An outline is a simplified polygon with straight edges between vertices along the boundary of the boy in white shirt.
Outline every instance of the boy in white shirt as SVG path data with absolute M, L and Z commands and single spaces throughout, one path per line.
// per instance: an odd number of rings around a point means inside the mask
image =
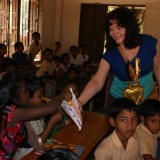
M 80 66 L 80 68 L 83 64 L 83 62 L 88 60 L 87 49 L 88 48 L 84 45 L 81 45 L 79 48 L 79 53 L 76 57 L 76 66 Z
M 157 150 L 157 139 L 160 138 L 160 101 L 153 99 L 146 99 L 140 106 L 140 115 L 141 123 L 137 126 L 136 131 L 134 135 L 139 141 L 140 143 L 140 153 L 139 160 L 156 160 Z
M 48 77 L 52 77 L 54 75 L 56 67 L 55 62 L 51 59 L 53 59 L 53 50 L 49 48 L 48 48 L 44 50 L 43 53 L 43 57 L 44 59 L 38 71 L 37 72 L 36 76 L 39 77 L 44 76 Z
M 43 50 L 42 43 L 40 41 L 40 33 L 38 32 L 33 32 L 32 35 L 32 40 L 33 40 L 29 46 L 29 49 L 28 50 L 30 62 L 33 64 L 36 57 L 36 55 L 38 55 L 39 53 L 40 59 L 41 61 L 42 55 L 41 54 Z
M 110 116 L 111 116 L 109 121 L 111 125 L 115 128 L 112 134 L 104 139 L 100 144 L 96 150 L 94 154 L 95 154 L 95 159 L 98 160 L 136 160 L 138 159 L 139 147 L 139 142 L 133 136 L 134 132 L 135 132 L 138 120 L 137 108 L 135 103 L 131 100 L 126 98 L 119 98 L 114 101 L 110 109 Z

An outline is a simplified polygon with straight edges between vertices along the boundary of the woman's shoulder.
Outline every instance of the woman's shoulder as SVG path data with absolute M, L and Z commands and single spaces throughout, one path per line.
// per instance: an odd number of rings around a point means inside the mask
M 149 41 L 149 42 L 153 41 L 157 41 L 157 37 L 156 39 L 154 36 L 146 34 L 141 34 L 140 36 L 142 40 L 142 42 L 145 41 Z
M 111 59 L 110 58 L 112 59 L 117 57 L 118 55 L 119 57 L 119 52 L 117 48 L 113 48 L 115 49 L 110 49 L 105 52 L 102 57 L 105 59 L 109 59 L 107 58 Z

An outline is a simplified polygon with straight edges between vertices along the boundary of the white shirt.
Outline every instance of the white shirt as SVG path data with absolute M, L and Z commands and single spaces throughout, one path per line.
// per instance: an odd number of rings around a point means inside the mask
M 122 143 L 117 135 L 115 129 L 112 134 L 103 140 L 97 148 L 94 154 L 95 154 L 95 159 L 98 160 L 136 160 L 138 159 L 139 149 L 139 144 L 138 140 L 137 140 L 133 137 L 131 137 L 128 141 L 127 147 L 126 150 L 124 148 L 122 144 Z
M 135 132 L 134 137 L 138 139 L 140 143 L 140 155 L 139 160 L 143 160 L 143 155 L 146 154 L 152 155 L 153 158 L 155 158 L 157 153 L 157 140 L 160 136 L 160 132 L 157 134 L 153 134 L 145 127 L 143 123 L 140 123 L 137 127 Z
M 37 77 L 41 77 L 41 76 L 45 75 L 45 72 L 48 72 L 48 74 L 52 74 L 56 68 L 55 63 L 53 60 L 51 63 L 45 60 L 44 60 L 41 65 L 39 70 L 37 71 L 36 75 Z
M 82 54 L 78 54 L 76 58 L 76 65 L 78 66 L 82 66 L 84 61 L 87 61 L 88 59 L 88 55 L 85 54 L 84 57 Z
M 33 41 L 29 46 L 28 53 L 30 54 L 31 52 L 32 56 L 32 61 L 35 59 L 36 55 L 42 52 L 43 50 L 42 44 L 43 43 L 39 42 L 38 47 Z

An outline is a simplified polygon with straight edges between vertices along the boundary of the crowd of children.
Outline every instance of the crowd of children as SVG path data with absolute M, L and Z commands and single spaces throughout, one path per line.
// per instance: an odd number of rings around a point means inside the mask
M 79 48 L 76 46 L 71 46 L 68 53 L 60 53 L 61 46 L 61 42 L 55 42 L 53 49 L 49 48 L 43 49 L 40 40 L 40 36 L 39 32 L 33 32 L 32 37 L 33 41 L 30 45 L 28 55 L 24 52 L 24 47 L 22 42 L 17 42 L 14 44 L 15 52 L 12 56 L 12 58 L 6 57 L 7 48 L 5 44 L 0 43 L 0 108 L 1 115 L 0 120 L 1 125 L 0 130 L 0 159 L 5 160 L 14 158 L 16 160 L 28 153 L 26 150 L 16 152 L 18 148 L 24 149 L 27 143 L 30 152 L 32 148 L 41 151 L 41 143 L 44 143 L 51 134 L 55 132 L 54 128 L 58 125 L 64 123 L 64 114 L 66 119 L 69 118 L 58 108 L 63 100 L 62 93 L 67 93 L 70 87 L 72 89 L 77 98 L 83 89 L 95 73 L 91 62 L 89 61 L 87 53 L 87 47 L 82 44 Z M 96 149 L 94 154 L 96 160 L 158 160 L 158 152 L 157 142 L 160 137 L 160 101 L 153 99 L 148 99 L 137 106 L 132 100 L 125 98 L 119 98 L 114 101 L 109 109 L 108 113 L 110 117 L 109 123 L 114 128 L 113 133 L 103 140 Z M 42 54 L 43 60 L 35 75 L 28 76 L 24 77 L 16 72 L 17 67 L 33 67 L 35 57 L 41 52 Z M 44 103 L 42 97 L 53 98 L 50 102 Z M 44 117 L 49 115 L 49 120 Z

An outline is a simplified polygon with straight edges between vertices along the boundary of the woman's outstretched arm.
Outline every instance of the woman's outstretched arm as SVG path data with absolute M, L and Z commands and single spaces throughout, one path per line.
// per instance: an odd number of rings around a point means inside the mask
M 97 93 L 101 90 L 104 85 L 104 84 L 109 72 L 110 66 L 104 59 L 101 59 L 98 70 L 94 77 L 89 81 L 82 93 L 79 97 L 78 100 L 78 102 L 81 108 L 88 100 L 89 100 Z

